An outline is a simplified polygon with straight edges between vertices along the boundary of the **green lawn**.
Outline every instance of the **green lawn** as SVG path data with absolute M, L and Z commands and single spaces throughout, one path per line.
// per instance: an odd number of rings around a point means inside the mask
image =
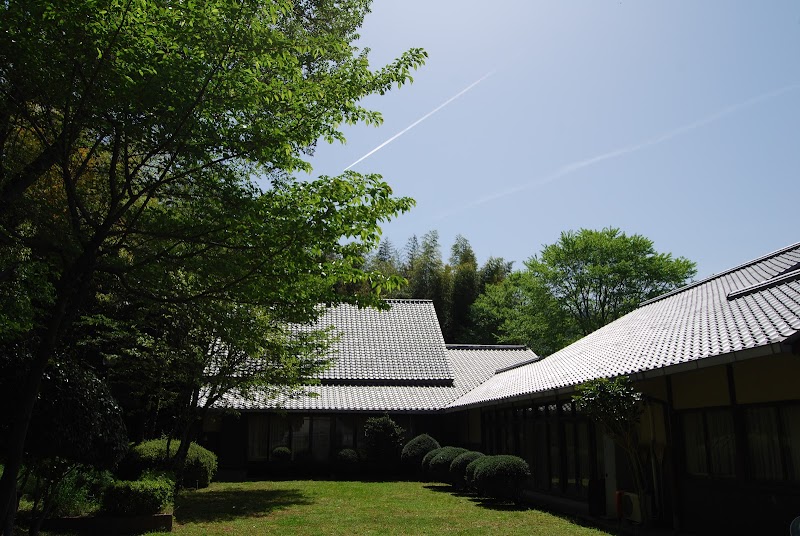
M 183 494 L 176 505 L 173 534 L 179 535 L 247 535 L 264 534 L 321 535 L 414 534 L 603 535 L 608 533 L 576 524 L 565 518 L 531 509 L 520 509 L 508 504 L 489 503 L 467 495 L 454 493 L 450 487 L 412 482 L 390 482 L 288 481 L 266 482 L 215 483 L 206 489 Z

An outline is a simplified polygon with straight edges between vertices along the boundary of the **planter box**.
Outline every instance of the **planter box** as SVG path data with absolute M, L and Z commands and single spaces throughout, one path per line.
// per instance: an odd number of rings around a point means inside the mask
M 69 532 L 75 532 L 91 534 L 123 535 L 132 534 L 139 534 L 154 531 L 172 532 L 173 514 L 156 514 L 156 515 L 122 517 L 107 517 L 103 516 L 91 517 L 74 517 L 46 519 L 42 525 L 42 529 Z

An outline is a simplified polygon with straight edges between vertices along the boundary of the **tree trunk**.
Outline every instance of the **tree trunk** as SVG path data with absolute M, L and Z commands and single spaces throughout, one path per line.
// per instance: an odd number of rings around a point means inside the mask
M 17 478 L 22 464 L 25 442 L 29 425 L 45 369 L 54 351 L 61 325 L 65 316 L 65 310 L 62 306 L 53 317 L 45 337 L 38 349 L 21 391 L 18 408 L 7 439 L 7 451 L 5 459 L 6 463 L 0 482 L 0 505 L 4 505 L 3 536 L 12 536 L 13 529 L 17 506 Z
M 198 413 L 197 410 L 197 405 L 199 397 L 197 390 L 193 390 L 190 403 L 187 408 L 187 414 L 183 426 L 177 431 L 181 434 L 179 447 L 173 460 L 173 466 L 175 469 L 176 482 L 175 489 L 175 496 L 177 499 L 177 494 L 182 482 L 185 471 L 185 464 L 191 443 L 195 436 Z
M 89 246 L 72 265 L 63 271 L 57 286 L 58 291 L 51 315 L 42 332 L 41 339 L 32 360 L 31 366 L 20 393 L 17 410 L 7 438 L 6 464 L 0 480 L 0 507 L 4 513 L 3 520 L 3 536 L 12 536 L 17 507 L 17 478 L 22 465 L 27 434 L 44 372 L 57 347 L 70 319 L 77 312 L 79 305 L 88 292 L 90 281 L 95 269 L 97 248 Z

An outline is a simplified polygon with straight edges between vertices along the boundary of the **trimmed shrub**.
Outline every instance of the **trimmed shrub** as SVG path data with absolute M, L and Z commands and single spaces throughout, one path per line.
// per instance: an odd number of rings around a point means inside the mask
M 115 481 L 110 471 L 102 471 L 86 466 L 81 466 L 75 471 L 69 473 L 55 489 L 54 493 L 49 499 L 52 505 L 48 516 L 55 517 L 78 516 L 87 515 L 96 511 L 101 507 L 101 500 L 105 490 Z
M 339 451 L 336 456 L 336 460 L 338 464 L 343 465 L 352 465 L 358 463 L 359 459 L 358 453 L 353 449 L 348 448 L 344 448 Z
M 170 443 L 169 457 L 166 452 L 167 446 L 167 439 L 163 438 L 144 442 L 132 448 L 123 463 L 124 469 L 119 472 L 130 480 L 137 480 L 146 470 L 165 471 L 171 471 L 173 467 L 173 459 L 180 445 L 180 441 L 174 439 Z M 215 454 L 193 442 L 190 445 L 185 463 L 181 486 L 203 488 L 208 487 L 217 470 L 217 458 Z
M 103 497 L 102 511 L 107 514 L 125 516 L 150 515 L 162 513 L 171 507 L 175 482 L 163 475 L 159 477 L 153 477 L 132 481 L 116 481 L 107 488 Z
M 271 456 L 272 461 L 288 463 L 290 460 L 291 462 L 292 452 L 288 447 L 284 446 L 280 446 L 272 450 Z
M 474 478 L 480 493 L 493 498 L 518 500 L 519 496 L 525 481 L 531 474 L 528 463 L 520 457 L 510 455 L 484 456 L 485 461 L 476 467 Z
M 471 462 L 479 458 L 484 457 L 483 453 L 475 451 L 468 451 L 460 454 L 451 462 L 449 469 L 450 482 L 456 487 L 461 488 L 466 486 L 466 468 Z
M 478 469 L 482 464 L 486 463 L 491 456 L 483 456 L 477 458 L 471 462 L 466 465 L 465 472 L 465 482 L 467 487 L 472 488 L 477 490 L 477 484 L 475 474 Z
M 398 461 L 403 438 L 405 430 L 400 426 L 386 414 L 380 417 L 371 417 L 366 420 L 364 426 L 364 431 L 366 451 L 368 460 L 387 466 L 392 466 Z
M 429 474 L 429 465 L 432 458 L 437 454 L 438 454 L 442 447 L 435 449 L 428 452 L 423 456 L 421 463 L 421 468 L 423 475 L 428 476 Z
M 336 455 L 334 471 L 342 476 L 350 476 L 356 474 L 359 469 L 359 463 L 360 459 L 358 453 L 353 449 L 349 448 L 345 448 L 338 451 Z
M 441 445 L 434 438 L 427 434 L 421 434 L 410 440 L 403 448 L 401 454 L 401 462 L 416 471 L 420 471 L 422 460 L 427 453 L 433 450 L 441 448 Z
M 429 461 L 429 473 L 432 479 L 439 482 L 450 482 L 449 469 L 452 462 L 456 457 L 463 453 L 467 452 L 467 449 L 457 447 L 447 446 L 440 449 Z

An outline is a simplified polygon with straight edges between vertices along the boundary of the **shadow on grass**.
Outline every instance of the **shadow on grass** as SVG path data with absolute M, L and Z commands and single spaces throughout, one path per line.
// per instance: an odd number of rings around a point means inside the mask
M 434 492 L 443 493 L 447 493 L 454 496 L 459 497 L 474 497 L 475 494 L 465 489 L 461 489 L 451 485 L 445 484 L 428 484 L 424 486 L 424 488 Z
M 581 527 L 598 529 L 610 534 L 619 536 L 625 534 L 616 522 L 604 520 L 598 517 L 584 516 L 571 514 L 550 506 L 533 501 L 525 501 L 517 503 L 507 499 L 498 499 L 483 497 L 468 489 L 460 489 L 448 484 L 432 483 L 422 485 L 425 489 L 439 493 L 446 493 L 458 497 L 463 497 L 480 507 L 488 510 L 518 512 L 530 510 L 535 510 L 548 513 L 563 520 L 568 523 Z
M 469 500 L 481 507 L 489 510 L 502 511 L 525 511 L 530 509 L 529 505 L 520 504 L 504 499 L 498 499 L 473 496 Z
M 452 486 L 448 484 L 425 484 L 423 487 L 426 489 L 437 492 L 446 493 L 451 493 L 457 490 Z
M 308 505 L 314 503 L 300 491 L 296 489 L 264 490 L 246 490 L 227 489 L 218 491 L 193 492 L 182 495 L 178 500 L 174 512 L 176 521 L 180 523 L 228 521 L 240 518 L 253 517 L 264 517 L 277 510 L 281 510 L 296 505 Z
M 507 500 L 482 497 L 473 492 L 467 490 L 459 489 L 451 485 L 443 484 L 428 484 L 423 488 L 440 493 L 447 493 L 454 496 L 461 497 L 467 497 L 472 502 L 481 507 L 492 510 L 503 511 L 522 511 L 530 509 L 525 505 L 520 505 Z

